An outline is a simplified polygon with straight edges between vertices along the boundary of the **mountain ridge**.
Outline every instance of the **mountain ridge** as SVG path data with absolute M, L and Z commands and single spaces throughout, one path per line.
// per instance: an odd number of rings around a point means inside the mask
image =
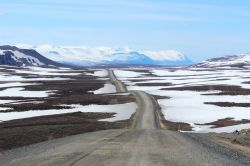
M 102 65 L 106 66 L 129 65 L 145 65 L 166 66 L 170 66 L 189 65 L 194 63 L 191 60 L 182 54 L 176 51 L 171 50 L 159 51 L 160 52 L 154 51 L 138 51 L 132 50 L 127 47 L 122 48 L 100 47 L 75 46 L 60 46 L 44 45 L 39 46 L 30 46 L 30 48 L 34 49 L 40 53 L 48 58 L 50 58 L 55 61 L 83 66 L 98 66 Z
M 48 66 L 65 67 L 65 65 L 59 63 L 51 60 L 38 53 L 36 50 L 30 49 L 25 49 L 19 48 L 15 46 L 5 45 L 1 45 L 0 48 L 0 64 L 3 65 L 22 66 Z
M 246 54 L 241 54 L 229 55 L 213 58 L 208 59 L 200 63 L 198 63 L 194 65 L 191 66 L 195 67 L 207 67 L 205 68 L 214 67 L 229 67 L 240 68 L 244 68 L 250 66 L 250 53 L 244 53 Z

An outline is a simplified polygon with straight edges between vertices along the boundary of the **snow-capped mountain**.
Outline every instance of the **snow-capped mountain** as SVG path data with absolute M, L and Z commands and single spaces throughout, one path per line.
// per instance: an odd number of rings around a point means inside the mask
M 247 54 L 231 55 L 215 58 L 209 59 L 195 65 L 193 66 L 198 67 L 228 67 L 245 68 L 249 68 L 250 66 L 250 53 Z
M 3 65 L 23 66 L 65 66 L 61 64 L 53 61 L 43 56 L 36 51 L 31 49 L 21 49 L 15 46 L 3 45 L 4 46 L 0 46 L 0 64 Z
M 61 46 L 43 45 L 37 46 L 19 45 L 20 47 L 25 48 L 30 48 L 34 49 L 41 54 L 55 61 L 69 64 L 73 64 L 83 66 L 107 65 L 182 65 L 193 64 L 187 57 L 180 53 L 176 51 L 134 51 L 127 47 L 120 48 L 102 47 L 73 46 Z

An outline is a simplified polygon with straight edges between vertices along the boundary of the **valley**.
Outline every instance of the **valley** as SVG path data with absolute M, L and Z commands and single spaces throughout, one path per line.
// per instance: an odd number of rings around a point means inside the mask
M 90 1 L 74 0 L 2 0 L 0 6 L 0 166 L 250 166 L 250 31 L 250 1 L 242 0 L 232 1 L 224 0 L 216 1 L 178 0 L 174 1 L 168 0 L 94 0 Z

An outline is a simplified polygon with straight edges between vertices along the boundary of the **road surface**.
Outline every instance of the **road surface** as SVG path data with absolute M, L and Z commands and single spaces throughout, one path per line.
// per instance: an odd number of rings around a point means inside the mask
M 206 134 L 202 134 L 182 133 L 159 129 L 158 120 L 155 112 L 157 108 L 155 100 L 147 93 L 140 91 L 134 91 L 132 92 L 136 98 L 138 106 L 135 121 L 135 128 L 126 130 L 108 130 L 82 134 L 41 143 L 9 151 L 0 154 L 0 159 L 2 165 L 21 166 L 107 166 L 193 166 L 199 165 L 210 166 L 218 165 L 223 166 L 233 166 L 250 165 L 250 157 L 240 153 L 226 148 L 214 142 L 208 138 Z M 110 70 L 109 75 L 112 81 L 120 92 L 127 92 L 123 84 L 116 79 Z
M 128 92 L 127 88 L 126 87 L 122 82 L 117 79 L 113 71 L 114 70 L 107 70 L 108 72 L 108 77 L 109 77 L 112 84 L 114 84 L 118 93 L 123 93 Z
M 158 108 L 156 105 L 156 103 L 152 97 L 152 96 L 142 91 L 130 91 L 130 93 L 131 93 L 135 96 L 137 105 L 136 118 L 135 117 L 136 123 L 135 128 L 138 129 L 154 129 L 159 128 L 159 125 L 155 118 L 156 118 L 155 113 L 156 112 Z M 126 87 L 122 82 L 117 79 L 113 71 L 114 70 L 108 70 L 108 75 L 110 79 L 111 83 L 113 83 L 116 87 L 117 92 L 120 93 L 124 93 L 128 92 L 127 88 Z

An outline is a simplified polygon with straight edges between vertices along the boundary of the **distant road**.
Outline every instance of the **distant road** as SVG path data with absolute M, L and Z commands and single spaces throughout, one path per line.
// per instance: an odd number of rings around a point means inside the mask
M 111 84 L 112 82 L 115 86 L 118 93 L 124 93 L 128 92 L 127 88 L 126 87 L 122 82 L 117 79 L 113 71 L 114 70 L 107 70 L 108 74 L 109 79 L 110 77 Z
M 211 166 L 233 166 L 250 165 L 250 157 L 235 151 L 226 148 L 214 142 L 208 138 L 206 134 L 202 134 L 182 133 L 160 129 L 158 119 L 156 114 L 157 102 L 152 96 L 142 91 L 132 91 L 131 93 L 135 96 L 138 106 L 135 118 L 135 128 L 127 130 L 108 130 L 82 134 L 58 139 L 13 150 L 0 154 L 0 161 L 6 165 L 17 166 L 103 166 L 189 166 L 194 166 L 198 165 Z M 112 83 L 116 86 L 118 92 L 128 92 L 124 84 L 117 79 L 112 71 L 108 71 Z
M 158 127 L 158 123 L 160 122 L 157 122 L 155 116 L 156 110 L 157 108 L 155 104 L 156 102 L 153 97 L 145 92 L 141 91 L 131 91 L 131 92 L 134 96 L 136 99 L 137 105 L 136 118 L 136 123 L 135 128 L 138 129 L 155 129 Z M 114 70 L 108 70 L 108 75 L 110 79 L 111 83 L 113 83 L 116 87 L 118 93 L 123 93 L 128 92 L 127 88 L 126 87 L 122 82 L 117 79 L 113 71 Z

